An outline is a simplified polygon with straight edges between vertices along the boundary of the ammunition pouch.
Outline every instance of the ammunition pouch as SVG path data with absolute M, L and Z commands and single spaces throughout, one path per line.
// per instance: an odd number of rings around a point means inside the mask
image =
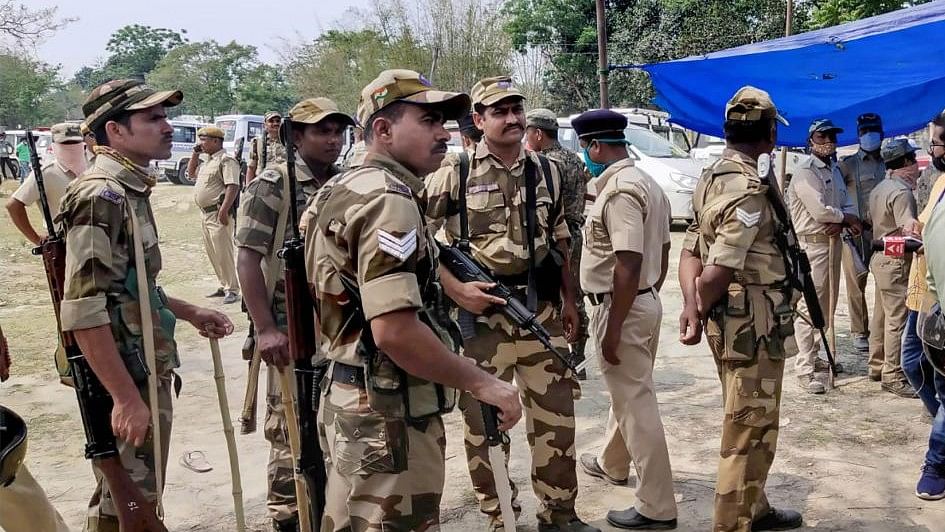
M 722 361 L 747 363 L 755 360 L 762 342 L 768 359 L 779 360 L 796 355 L 798 351 L 794 335 L 795 306 L 799 297 L 796 291 L 785 285 L 780 287 L 751 286 L 747 287 L 736 283 L 731 283 L 725 298 L 711 310 L 705 332 L 715 356 Z
M 0 488 L 8 486 L 12 483 L 25 457 L 27 449 L 27 428 L 25 422 L 18 415 L 8 408 L 0 406 Z
M 110 296 L 108 307 L 111 320 L 111 326 L 118 350 L 127 370 L 136 384 L 141 385 L 146 384 L 150 370 L 145 362 L 140 309 L 138 302 L 138 292 L 135 268 L 129 268 L 124 287 L 131 296 L 120 301 Z M 168 371 L 179 367 L 174 331 L 176 324 L 176 317 L 167 306 L 167 298 L 160 286 L 149 289 L 151 307 L 157 318 L 154 322 L 155 349 L 158 368 Z

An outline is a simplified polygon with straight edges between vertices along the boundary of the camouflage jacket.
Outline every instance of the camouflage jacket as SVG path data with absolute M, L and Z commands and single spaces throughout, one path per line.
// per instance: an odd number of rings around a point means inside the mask
M 540 152 L 557 164 L 561 178 L 561 197 L 565 219 L 572 233 L 580 232 L 585 220 L 585 198 L 589 176 L 584 163 L 576 153 L 561 146 L 556 140 L 552 145 Z
M 277 136 L 267 136 L 266 157 L 265 168 L 258 168 L 259 162 L 262 158 L 261 134 L 252 140 L 249 154 L 250 160 L 246 168 L 254 168 L 257 175 L 261 174 L 263 170 L 284 163 L 286 159 L 286 149 Z
M 287 164 L 283 162 L 277 166 L 268 168 L 248 185 L 241 198 L 237 221 L 236 246 L 259 252 L 264 257 L 262 267 L 268 283 L 269 271 L 274 271 L 277 276 L 273 288 L 272 313 L 279 328 L 287 328 L 285 302 L 285 287 L 283 270 L 276 255 L 293 233 L 288 210 Z M 301 218 L 309 199 L 316 193 L 322 184 L 308 167 L 301 159 L 296 159 L 296 208 Z M 285 216 L 285 230 L 281 236 L 275 235 L 279 222 L 280 216 Z M 338 170 L 333 166 L 329 168 L 331 176 L 337 174 Z
M 144 353 L 141 335 L 141 321 L 130 218 L 127 202 L 132 203 L 140 229 L 152 307 L 158 374 L 162 375 L 179 365 L 177 351 L 173 336 L 175 318 L 166 306 L 166 299 L 157 287 L 157 277 L 163 266 L 156 224 L 150 202 L 151 187 L 137 174 L 106 154 L 96 157 L 95 165 L 72 183 L 62 200 L 60 217 L 66 232 L 66 253 L 64 297 L 61 306 L 61 326 L 64 331 L 74 331 L 110 324 L 120 354 L 133 379 L 138 383 L 148 378 L 144 368 Z

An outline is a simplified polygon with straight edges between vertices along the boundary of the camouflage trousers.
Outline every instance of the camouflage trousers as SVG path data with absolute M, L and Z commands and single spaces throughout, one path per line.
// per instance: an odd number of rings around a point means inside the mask
M 571 231 L 570 263 L 569 264 L 572 277 L 572 284 L 575 288 L 575 295 L 580 321 L 577 340 L 570 344 L 572 355 L 577 362 L 585 360 L 585 348 L 588 338 L 589 319 L 586 310 L 583 292 L 582 292 L 579 278 L 580 270 L 580 261 L 583 245 L 583 237 L 581 229 L 578 225 L 576 229 Z
M 575 445 L 574 401 L 581 393 L 574 375 L 552 354 L 531 335 L 523 336 L 519 331 L 509 334 L 499 327 L 492 328 L 482 323 L 476 323 L 475 337 L 465 340 L 464 355 L 475 360 L 480 367 L 508 382 L 512 382 L 514 377 L 523 401 L 527 435 L 532 457 L 531 477 L 534 492 L 539 501 L 537 515 L 541 523 L 563 523 L 575 518 L 574 503 L 577 494 L 577 483 L 575 465 Z M 489 516 L 494 525 L 502 521 L 484 432 L 480 405 L 470 394 L 464 393 L 459 400 L 465 422 L 465 447 L 472 484 L 480 503 L 480 510 Z M 560 320 L 546 308 L 547 319 L 542 321 L 558 346 L 564 347 Z M 514 501 L 517 496 L 517 487 L 510 481 Z M 507 444 L 504 453 L 509 456 Z
M 284 521 L 294 518 L 297 513 L 297 506 L 292 453 L 288 441 L 288 435 L 281 393 L 282 388 L 278 370 L 273 366 L 267 366 L 266 415 L 264 425 L 264 437 L 270 444 L 270 450 L 267 471 L 268 488 L 267 503 L 269 517 L 276 521 Z
M 770 508 L 765 492 L 765 485 L 770 467 L 774 459 L 777 444 L 784 359 L 771 359 L 764 341 L 760 341 L 756 357 L 749 361 L 723 361 L 715 354 L 716 365 L 722 385 L 724 410 L 719 468 L 715 500 L 714 532 L 750 532 L 753 520 L 767 514 Z
M 371 408 L 366 391 L 356 385 L 332 382 L 323 394 L 318 414 L 322 448 L 325 452 L 328 477 L 326 493 L 326 506 L 320 532 L 350 532 L 383 531 L 396 532 L 440 530 L 439 511 L 445 475 L 445 431 L 441 416 L 430 417 L 418 425 L 408 424 L 401 418 L 386 417 Z
M 0 488 L 0 530 L 15 531 L 47 532 L 69 532 L 69 528 L 59 513 L 51 503 L 43 489 L 33 477 L 24 462 L 20 467 L 12 483 L 8 486 Z
M 164 486 L 157 487 L 153 449 L 153 440 L 149 439 L 141 448 L 137 448 L 119 439 L 118 448 L 121 462 L 140 491 L 152 503 L 157 501 L 159 488 L 162 493 Z M 117 514 L 111 494 L 102 474 L 93 464 L 93 470 L 97 483 L 89 503 L 85 531 L 90 532 L 119 532 Z M 164 462 L 163 467 L 165 480 L 170 436 L 172 425 L 172 400 L 171 396 L 172 380 L 170 374 L 159 379 L 158 388 L 158 399 L 161 428 L 161 444 L 163 451 Z M 148 390 L 146 384 L 138 389 L 144 401 L 148 405 Z

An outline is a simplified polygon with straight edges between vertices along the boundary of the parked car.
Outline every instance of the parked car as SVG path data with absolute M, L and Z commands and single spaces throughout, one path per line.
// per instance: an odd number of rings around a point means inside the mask
M 43 165 L 54 160 L 52 145 L 52 138 L 49 128 L 37 128 L 32 130 L 34 137 L 41 164 Z M 25 137 L 25 130 L 5 130 L 6 136 L 6 140 L 14 150 L 14 155 L 17 144 Z
M 223 148 L 228 154 L 236 156 L 233 152 L 237 139 L 242 138 L 246 138 L 243 146 L 242 161 L 248 162 L 252 139 L 262 134 L 264 117 L 260 115 L 235 114 L 229 115 L 218 116 L 215 121 L 215 125 L 224 131 L 224 137 Z
M 173 119 L 168 121 L 173 128 L 173 138 L 171 158 L 154 163 L 171 183 L 193 186 L 194 181 L 188 177 L 186 172 L 189 160 L 193 153 L 193 148 L 197 141 L 197 130 L 209 124 L 188 120 Z

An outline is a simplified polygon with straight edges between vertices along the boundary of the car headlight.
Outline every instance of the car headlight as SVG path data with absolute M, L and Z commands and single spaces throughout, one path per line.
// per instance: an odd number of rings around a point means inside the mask
M 677 172 L 670 172 L 670 179 L 683 190 L 688 191 L 693 191 L 698 181 L 698 178 Z

